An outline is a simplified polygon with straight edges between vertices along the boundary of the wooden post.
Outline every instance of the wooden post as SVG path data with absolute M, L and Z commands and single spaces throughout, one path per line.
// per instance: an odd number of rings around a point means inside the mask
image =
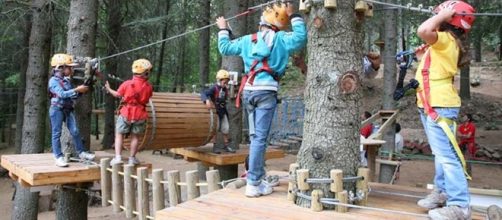
M 297 181 L 298 189 L 301 190 L 308 190 L 310 189 L 309 185 L 306 181 L 307 178 L 309 178 L 309 170 L 307 169 L 300 169 L 298 170 L 297 171 Z
M 317 212 L 322 211 L 323 209 L 322 202 L 321 204 L 320 200 L 323 196 L 323 194 L 322 190 L 318 189 L 316 189 L 312 191 L 311 198 L 311 210 Z
M 163 185 L 160 181 L 164 180 L 164 174 L 162 169 L 154 169 L 152 173 L 152 183 L 153 203 L 153 216 L 155 217 L 156 210 L 157 211 L 165 208 L 164 197 L 164 189 Z
M 198 176 L 198 172 L 197 170 L 193 170 L 191 171 L 187 171 L 185 176 L 186 180 L 187 194 L 187 200 L 191 200 L 196 198 L 200 196 L 200 191 L 198 187 L 195 185 L 197 184 L 199 180 Z
M 181 192 L 180 188 L 177 183 L 180 182 L 180 176 L 179 171 L 175 170 L 167 172 L 169 200 L 169 202 L 171 207 L 175 206 L 181 202 Z
M 356 202 L 357 204 L 362 206 L 366 206 L 367 202 L 368 190 L 368 185 L 370 173 L 370 170 L 367 168 L 360 168 L 359 167 L 357 176 L 362 176 L 363 178 L 362 180 L 358 180 L 356 184 L 356 188 L 358 192 L 360 190 L 364 193 L 364 197 L 363 199 Z
M 334 169 L 330 171 L 330 177 L 333 182 L 333 183 L 330 184 L 330 191 L 334 193 L 337 193 L 343 191 L 343 171 L 339 169 Z
M 110 158 L 102 158 L 100 161 L 100 170 L 101 178 L 100 182 L 101 188 L 101 196 L 102 206 L 104 207 L 109 206 L 108 200 L 110 200 L 111 196 L 111 175 L 108 171 L 107 169 L 109 166 Z
M 113 206 L 113 210 L 116 214 L 122 211 L 120 207 L 123 203 L 123 184 L 122 179 L 119 174 L 119 172 L 122 168 L 122 164 L 114 164 L 112 167 L 112 188 L 113 192 L 112 193 Z
M 134 165 L 126 164 L 128 165 L 124 165 L 124 195 L 125 199 L 124 200 L 125 212 L 126 218 L 133 218 L 133 210 L 135 206 L 135 195 L 134 184 L 133 180 L 131 176 L 134 172 Z
M 289 178 L 288 189 L 287 200 L 293 202 L 294 204 L 296 200 L 296 196 L 294 192 L 293 191 L 297 188 L 296 179 L 296 170 L 298 169 L 299 165 L 296 163 L 292 163 L 289 167 Z
M 337 3 L 336 0 L 325 0 L 324 3 L 324 7 L 328 9 L 335 9 L 337 7 Z
M 220 177 L 219 172 L 218 170 L 208 170 L 210 171 L 206 171 L 206 178 L 208 186 L 208 193 L 210 193 L 212 192 L 220 189 L 220 184 L 219 186 L 220 181 Z
M 348 194 L 346 190 L 343 191 L 338 193 L 337 192 L 335 196 L 339 201 L 339 203 L 342 203 L 347 204 L 348 197 L 347 193 Z M 337 205 L 335 209 L 336 209 L 337 213 L 338 212 L 344 213 L 347 212 L 347 208 L 348 207 L 344 206 Z
M 145 181 L 148 175 L 148 168 L 144 167 L 141 167 L 137 168 L 137 186 L 138 200 L 137 204 L 138 218 L 140 220 L 147 220 L 146 216 L 149 214 L 149 199 L 148 182 Z

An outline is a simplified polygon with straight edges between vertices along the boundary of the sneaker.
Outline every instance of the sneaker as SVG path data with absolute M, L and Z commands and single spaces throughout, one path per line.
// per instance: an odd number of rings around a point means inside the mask
M 447 196 L 445 193 L 441 193 L 437 190 L 433 190 L 432 192 L 423 199 L 422 199 L 417 202 L 418 206 L 428 209 L 433 209 L 445 206 L 447 198 Z
M 269 176 L 266 176 L 263 181 L 264 181 L 264 183 L 272 187 L 278 186 L 279 184 L 279 176 L 277 175 L 273 175 Z
M 224 151 L 228 153 L 235 153 L 236 151 L 236 150 L 232 148 L 228 145 L 225 145 L 223 148 Z
M 64 157 L 61 157 L 57 158 L 55 162 L 56 166 L 61 167 L 67 167 L 68 165 L 69 164 L 65 161 Z
M 268 195 L 272 193 L 273 192 L 273 188 L 262 181 L 258 186 L 256 186 L 248 184 L 246 186 L 245 195 L 248 197 L 258 197 L 264 195 Z
M 95 155 L 84 151 L 79 154 L 79 158 L 83 160 L 93 160 L 95 159 Z
M 110 165 L 111 166 L 112 166 L 116 164 L 120 164 L 124 162 L 122 161 L 121 157 L 115 157 L 111 160 Z
M 439 208 L 431 210 L 428 213 L 429 217 L 433 220 L 471 220 L 471 211 L 469 207 L 463 208 L 462 208 L 458 206 L 446 206 L 448 207 Z
M 137 158 L 133 157 L 129 157 L 128 164 L 131 165 L 139 165 L 140 163 L 140 162 Z

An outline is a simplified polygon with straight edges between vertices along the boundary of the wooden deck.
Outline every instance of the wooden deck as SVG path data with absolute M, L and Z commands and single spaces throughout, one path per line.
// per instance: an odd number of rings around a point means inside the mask
M 414 216 L 351 208 L 347 213 L 339 213 L 332 210 L 324 210 L 320 212 L 314 212 L 307 208 L 303 208 L 295 205 L 287 201 L 287 180 L 282 179 L 280 186 L 274 188 L 274 193 L 268 196 L 256 198 L 248 198 L 244 196 L 245 187 L 238 189 L 224 189 L 216 191 L 193 200 L 182 203 L 174 207 L 167 208 L 156 212 L 156 219 L 237 219 L 249 220 L 262 219 L 276 219 L 280 220 L 309 219 L 321 219 L 373 220 L 377 219 L 394 220 L 428 219 Z M 417 199 L 408 197 L 396 196 L 381 192 L 403 193 L 424 196 L 427 190 L 422 189 L 382 184 L 377 184 L 371 183 L 369 187 L 376 192 L 370 194 L 368 201 L 368 206 L 386 209 L 410 212 L 420 214 L 426 214 L 426 210 L 419 208 L 416 204 Z M 478 220 L 484 219 L 484 215 L 475 212 L 472 217 Z
M 56 167 L 53 153 L 45 153 L 41 154 L 26 154 L 4 155 L 1 156 L 1 166 L 8 170 L 10 176 L 20 182 L 24 186 L 30 187 L 35 186 L 78 183 L 96 181 L 100 180 L 100 168 L 96 165 L 88 165 L 76 162 L 70 162 L 68 167 Z M 113 157 L 113 154 L 107 153 L 103 151 L 97 151 L 95 161 L 99 161 L 101 158 L 108 157 Z
M 217 165 L 221 166 L 226 165 L 233 165 L 243 163 L 249 153 L 249 146 L 244 144 L 240 144 L 240 149 L 238 149 L 236 153 L 226 153 L 216 154 L 212 152 L 213 144 L 209 144 L 201 147 L 191 148 L 176 148 L 170 149 L 171 152 L 182 155 L 186 160 L 191 161 L 200 161 L 205 163 L 209 165 Z M 275 149 L 269 146 L 267 149 L 265 157 L 267 159 L 281 158 L 285 157 L 284 151 L 280 149 Z

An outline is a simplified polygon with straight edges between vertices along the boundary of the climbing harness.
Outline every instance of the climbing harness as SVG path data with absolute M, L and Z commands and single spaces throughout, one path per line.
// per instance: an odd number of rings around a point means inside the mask
M 410 50 L 406 51 L 399 52 L 396 56 L 396 59 L 400 69 L 398 82 L 397 83 L 396 88 L 393 95 L 393 99 L 396 101 L 400 100 L 405 94 L 408 90 L 412 89 L 416 89 L 419 85 L 418 81 L 414 79 L 410 79 L 409 83 L 405 86 L 403 86 L 406 73 L 408 69 L 415 60 L 416 62 L 416 57 L 415 55 L 416 51 Z

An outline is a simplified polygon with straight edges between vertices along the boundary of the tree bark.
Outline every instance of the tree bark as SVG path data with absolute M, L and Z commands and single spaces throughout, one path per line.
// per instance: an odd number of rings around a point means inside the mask
M 110 55 L 119 52 L 119 38 L 121 30 L 122 17 L 120 9 L 120 0 L 107 0 L 107 25 L 109 36 L 107 47 L 107 54 Z M 112 148 L 113 146 L 115 135 L 115 114 L 116 98 L 106 93 L 105 98 L 105 113 L 104 118 L 105 122 L 104 129 L 104 135 L 102 143 L 103 147 L 106 149 Z M 105 73 L 105 80 L 109 81 L 111 88 L 117 88 L 117 82 L 114 80 L 109 80 L 109 74 L 117 75 L 118 71 L 118 58 L 111 58 L 107 63 L 107 73 Z
M 32 21 L 31 13 L 28 13 L 24 18 L 24 33 L 22 53 L 20 63 L 21 65 L 20 70 L 19 85 L 17 93 L 16 123 L 15 145 L 17 154 L 21 153 L 22 143 L 22 131 L 24 115 L 24 102 L 26 87 L 26 72 L 28 68 L 29 52 L 30 35 L 31 31 Z
M 31 2 L 32 24 L 29 42 L 29 52 L 28 65 L 26 73 L 26 90 L 24 102 L 24 116 L 22 130 L 22 135 L 23 139 L 21 149 L 21 153 L 25 154 L 34 153 L 42 153 L 45 140 L 45 125 L 47 112 L 46 107 L 47 98 L 46 97 L 47 92 L 49 56 L 51 37 L 51 5 L 49 0 L 34 0 Z M 16 191 L 12 219 L 37 219 L 38 209 L 38 193 L 32 193 L 29 188 L 24 188 L 16 183 Z
M 305 93 L 305 116 L 302 146 L 298 153 L 297 159 L 300 169 L 309 169 L 310 178 L 329 178 L 331 169 L 342 169 L 344 176 L 355 176 L 360 163 L 359 158 L 359 149 L 360 137 L 359 133 L 360 123 L 359 113 L 361 102 L 360 82 L 359 77 L 362 73 L 363 41 L 362 30 L 362 23 L 357 21 L 354 12 L 355 1 L 338 1 L 337 10 L 327 10 L 321 5 L 315 4 L 308 15 L 307 24 L 317 23 L 319 28 L 312 26 L 308 28 L 308 70 Z M 326 197 L 335 197 L 329 190 L 329 185 L 312 184 L 310 190 L 303 193 L 310 194 L 312 189 L 321 189 Z M 310 201 L 297 197 L 296 204 L 306 207 L 310 206 Z M 353 84 L 353 91 L 349 91 L 350 86 L 342 89 L 341 85 Z M 354 188 L 353 184 L 345 183 L 346 188 L 350 190 Z
M 235 106 L 235 98 L 230 98 L 227 105 L 227 110 L 229 114 L 230 137 L 232 141 L 233 147 L 234 149 L 238 149 L 239 145 L 242 141 L 242 130 L 243 112 L 242 108 L 238 109 Z M 224 0 L 224 17 L 230 17 L 235 15 L 248 8 L 248 1 L 246 0 Z M 221 68 L 229 71 L 233 71 L 238 72 L 240 77 L 242 76 L 244 69 L 243 65 L 242 58 L 235 56 L 226 56 L 222 57 Z M 233 35 L 237 37 L 245 35 L 248 31 L 253 32 L 257 31 L 256 29 L 252 30 L 247 30 L 246 19 L 233 19 L 230 23 L 232 30 Z M 236 90 L 237 92 L 238 88 L 237 86 Z
M 397 32 L 397 15 L 396 10 L 387 10 L 383 10 L 387 21 L 384 22 L 384 40 L 385 44 L 383 52 L 384 69 L 383 104 L 383 110 L 396 110 L 396 103 L 393 98 L 393 94 L 396 86 L 396 79 L 397 73 L 395 56 L 396 52 Z M 383 150 L 389 152 L 394 150 L 395 144 L 395 130 L 393 125 L 384 135 L 384 139 L 386 142 L 383 146 Z M 380 166 L 379 182 L 389 183 L 391 181 L 394 171 L 394 167 L 385 165 Z M 389 6 L 383 6 L 387 8 Z
M 199 85 L 202 89 L 206 83 L 207 85 L 209 78 L 209 61 L 210 55 L 209 51 L 210 41 L 210 30 L 209 28 L 199 32 L 199 51 L 198 49 L 199 55 Z M 200 19 L 199 27 L 205 26 L 210 24 L 210 14 L 211 10 L 210 6 L 211 0 L 202 0 L 198 3 L 200 3 Z
M 68 20 L 67 47 L 67 53 L 79 57 L 95 57 L 95 52 L 96 32 L 97 22 L 98 0 L 72 0 L 70 6 L 70 14 Z M 87 194 L 83 191 L 78 191 L 69 189 L 59 190 L 58 205 L 56 208 L 56 213 L 57 219 L 65 219 L 82 220 L 87 219 Z M 75 108 L 76 117 L 80 130 L 81 137 L 83 138 L 85 148 L 89 150 L 90 144 L 91 115 L 92 107 L 92 87 L 88 93 L 81 96 L 78 101 Z M 63 129 L 62 139 L 63 143 L 71 143 L 71 137 L 67 129 Z M 73 145 L 69 149 L 74 149 Z
M 156 76 L 155 83 L 155 91 L 157 91 L 158 92 L 160 88 L 160 81 L 161 75 L 163 71 L 164 56 L 165 52 L 165 47 L 166 43 L 165 41 L 161 43 L 160 54 L 159 59 L 159 63 Z M 167 35 L 167 32 L 170 25 L 168 21 L 165 21 L 164 27 L 162 33 L 162 39 L 166 39 Z M 170 0 L 169 0 L 165 2 L 166 6 L 165 11 L 165 16 L 167 16 L 169 12 L 170 6 Z
M 470 98 L 470 65 L 467 65 L 461 68 L 460 77 L 460 96 L 462 100 L 469 100 Z M 464 54 L 464 56 L 469 56 L 470 50 L 469 51 L 470 45 L 470 39 L 468 38 L 462 42 L 463 46 L 466 50 L 468 54 Z

